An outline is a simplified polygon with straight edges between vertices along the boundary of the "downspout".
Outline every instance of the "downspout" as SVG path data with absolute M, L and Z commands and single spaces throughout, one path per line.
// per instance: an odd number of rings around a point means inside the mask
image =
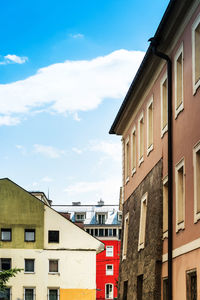
M 172 281 L 173 277 L 172 266 L 172 254 L 173 232 L 173 164 L 172 141 L 172 63 L 170 57 L 165 54 L 157 50 L 157 46 L 158 44 L 156 38 L 151 38 L 148 40 L 152 43 L 150 44 L 153 54 L 167 61 L 167 67 L 168 89 L 168 300 L 172 300 L 172 290 L 173 286 Z

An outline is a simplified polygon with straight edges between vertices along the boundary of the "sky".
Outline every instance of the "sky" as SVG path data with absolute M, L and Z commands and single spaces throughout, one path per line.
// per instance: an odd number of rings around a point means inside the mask
M 119 204 L 119 192 L 122 180 L 121 161 L 121 137 L 108 133 L 111 126 L 138 68 L 149 45 L 148 39 L 154 35 L 169 1 L 170 0 L 142 0 L 138 1 L 132 0 L 55 0 L 11 0 L 1 2 L 0 19 L 0 139 L 0 178 L 8 178 L 29 191 L 42 191 L 53 200 L 53 204 L 70 204 L 75 201 L 79 201 L 83 204 L 94 204 L 101 199 L 107 204 Z

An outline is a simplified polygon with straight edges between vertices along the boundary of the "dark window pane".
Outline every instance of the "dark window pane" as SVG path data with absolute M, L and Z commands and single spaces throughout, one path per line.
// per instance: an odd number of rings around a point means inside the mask
M 59 231 L 49 231 L 48 234 L 48 239 L 49 243 L 59 243 Z
M 118 237 L 120 241 L 121 239 L 121 229 L 119 229 L 119 237 Z
M 0 270 L 7 270 L 11 269 L 11 259 L 7 258 L 3 258 L 1 259 L 0 260 Z
M 34 272 L 34 259 L 25 259 L 25 272 Z
M 25 229 L 25 241 L 30 242 L 34 242 L 35 240 L 35 229 Z
M 95 229 L 95 236 L 98 236 L 98 229 Z
M 93 237 L 94 234 L 93 229 L 91 229 L 91 234 Z
M 100 237 L 104 236 L 104 230 L 103 229 L 99 229 L 99 235 Z
M 1 240 L 4 241 L 11 241 L 11 229 L 1 229 Z
M 49 272 L 58 272 L 58 260 L 49 260 Z
M 5 291 L 0 291 L 0 299 L 3 300 L 10 300 L 10 288 L 6 288 Z
M 111 229 L 109 229 L 109 236 L 112 236 L 113 234 L 113 230 Z
M 116 237 L 116 229 L 113 229 L 113 236 Z
M 49 291 L 49 300 L 57 300 L 58 294 L 58 290 L 52 290 L 54 289 L 50 290 Z
M 25 300 L 33 300 L 34 298 L 34 289 L 25 289 Z

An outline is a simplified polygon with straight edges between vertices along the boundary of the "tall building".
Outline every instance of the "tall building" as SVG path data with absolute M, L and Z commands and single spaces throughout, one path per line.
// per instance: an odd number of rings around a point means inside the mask
M 24 269 L 14 277 L 9 280 L 6 291 L 0 293 L 0 299 L 9 300 L 37 300 L 75 300 L 79 299 L 90 300 L 96 300 L 96 254 L 104 250 L 104 244 L 87 233 L 61 215 L 49 206 L 49 201 L 43 193 L 34 193 L 35 196 L 8 179 L 0 179 L 0 228 L 1 232 L 0 249 L 0 271 L 12 268 Z
M 167 8 L 142 62 L 110 130 L 111 134 L 121 135 L 123 148 L 123 185 L 122 189 L 123 207 L 123 220 L 121 258 L 120 262 L 118 300 L 132 299 L 193 300 L 200 299 L 200 268 L 199 264 L 200 256 L 200 111 L 200 0 L 171 0 Z
M 118 278 L 119 268 L 121 229 L 121 219 L 122 215 L 120 211 L 118 205 L 105 205 L 101 199 L 96 205 L 81 205 L 81 202 L 73 202 L 72 205 L 53 206 L 56 210 L 62 213 L 64 212 L 70 214 L 70 218 L 72 222 L 82 223 L 85 231 L 91 235 L 95 237 L 105 244 L 105 250 L 97 255 L 96 260 L 96 277 L 97 293 L 96 298 L 97 300 L 110 299 L 117 299 L 117 294 Z

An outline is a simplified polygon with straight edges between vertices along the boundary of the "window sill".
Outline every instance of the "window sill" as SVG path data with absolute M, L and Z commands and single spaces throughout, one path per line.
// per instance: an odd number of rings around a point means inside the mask
M 184 110 L 183 104 L 183 100 L 182 102 L 179 106 L 179 107 L 175 109 L 175 119 L 177 119 L 179 114 Z
M 163 240 L 168 238 L 168 231 L 164 231 L 166 232 L 163 232 L 163 239 L 162 237 Z
M 150 152 L 153 151 L 153 144 L 152 144 L 148 147 L 147 152 L 147 156 L 149 156 Z
M 24 272 L 24 274 L 35 274 L 35 272 Z
M 161 138 L 163 138 L 165 134 L 168 130 L 168 123 L 161 131 Z
M 198 83 L 193 84 L 193 97 L 197 92 L 197 91 L 200 86 L 200 79 L 196 82 Z
M 197 223 L 200 219 L 200 213 L 195 213 L 194 218 L 194 223 Z
M 58 272 L 48 272 L 49 275 L 60 275 L 60 273 Z
M 185 229 L 185 226 L 184 221 L 178 224 L 176 224 L 176 233 L 178 233 L 180 231 Z
M 144 157 L 142 156 L 139 160 L 139 168 L 141 165 L 144 161 Z
M 133 168 L 132 171 L 132 177 L 136 172 L 136 168 Z
M 138 246 L 138 252 L 142 250 L 143 248 L 144 250 L 144 243 L 140 244 Z
M 125 183 L 127 184 L 129 181 L 129 177 L 127 177 Z

